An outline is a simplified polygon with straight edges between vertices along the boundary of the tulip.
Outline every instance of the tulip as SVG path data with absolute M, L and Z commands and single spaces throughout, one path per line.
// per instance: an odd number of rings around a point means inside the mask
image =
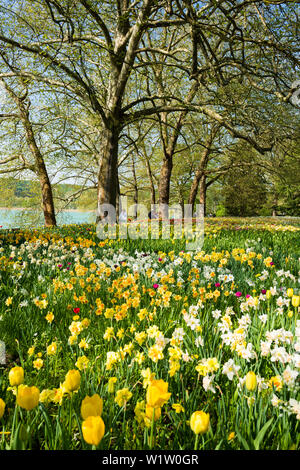
M 267 290 L 266 293 L 266 298 L 269 300 L 270 299 L 272 295 L 270 290 Z
M 34 386 L 30 387 L 25 385 L 21 385 L 18 389 L 17 396 L 17 403 L 20 407 L 25 409 L 25 410 L 29 411 L 36 407 L 38 405 L 40 393 L 38 388 Z
M 190 426 L 192 430 L 196 435 L 205 433 L 209 430 L 210 417 L 209 413 L 206 413 L 202 411 L 196 411 L 191 415 L 190 422 Z
M 300 301 L 300 296 L 293 295 L 292 298 L 292 304 L 294 308 L 299 307 Z
M 81 413 L 82 417 L 85 421 L 89 416 L 101 416 L 103 408 L 103 401 L 98 394 L 94 394 L 93 396 L 87 396 L 82 400 L 81 407 Z
M 153 380 L 149 386 L 148 387 L 146 395 L 147 403 L 150 406 L 154 408 L 159 408 L 163 406 L 169 399 L 172 393 L 168 393 L 168 383 L 160 379 L 161 380 Z
M 247 390 L 252 391 L 254 391 L 256 387 L 257 383 L 257 381 L 255 373 L 253 371 L 249 371 L 246 376 L 245 383 Z
M 11 369 L 9 373 L 9 380 L 10 384 L 12 387 L 17 386 L 23 383 L 24 379 L 24 371 L 22 367 L 16 366 Z
M 73 392 L 79 389 L 80 385 L 81 378 L 80 373 L 78 370 L 74 369 L 73 370 L 69 370 L 65 377 L 64 387 L 67 392 Z
M 292 297 L 293 295 L 293 291 L 294 293 L 293 288 L 289 288 L 288 290 L 287 288 L 287 295 L 288 297 Z
M 5 403 L 0 397 L 0 419 L 2 418 L 5 410 Z
M 89 444 L 96 446 L 99 444 L 103 437 L 105 432 L 105 425 L 101 417 L 99 416 L 90 416 L 82 422 L 82 431 L 84 440 Z

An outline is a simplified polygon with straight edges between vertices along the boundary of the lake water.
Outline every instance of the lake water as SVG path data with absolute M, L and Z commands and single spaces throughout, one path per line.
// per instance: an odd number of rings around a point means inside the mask
M 43 217 L 42 214 L 38 214 L 37 212 L 24 210 L 16 208 L 11 209 L 0 209 L 0 226 L 5 229 L 10 228 L 34 227 L 44 225 Z M 56 217 L 58 225 L 71 224 L 94 223 L 96 216 L 95 212 L 89 211 L 63 211 L 58 213 Z

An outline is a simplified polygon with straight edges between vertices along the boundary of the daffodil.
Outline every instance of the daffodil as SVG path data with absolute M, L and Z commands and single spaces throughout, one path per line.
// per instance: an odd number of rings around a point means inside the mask
M 163 381 L 164 380 L 160 379 L 158 380 L 153 380 L 147 389 L 146 396 L 147 404 L 152 407 L 154 408 L 161 407 L 168 401 L 171 395 L 171 394 L 168 390 L 168 383 Z
M 178 414 L 185 411 L 184 407 L 179 403 L 175 403 L 173 404 L 172 405 L 172 409 L 174 409 L 177 414 Z
M 132 396 L 132 392 L 130 392 L 128 388 L 125 388 L 121 389 L 116 392 L 115 401 L 120 407 L 125 406 Z

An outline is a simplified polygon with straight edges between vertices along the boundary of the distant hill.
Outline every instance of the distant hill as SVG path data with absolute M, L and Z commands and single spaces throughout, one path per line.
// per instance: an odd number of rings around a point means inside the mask
M 12 177 L 0 177 L 0 207 L 15 208 L 13 207 L 27 208 L 37 206 L 40 204 L 40 189 L 38 181 L 16 179 Z M 89 210 L 93 210 L 97 208 L 96 199 L 96 189 L 91 189 L 85 190 L 74 199 L 72 199 L 72 195 L 83 189 L 79 185 L 67 184 L 56 184 L 52 186 L 55 200 L 55 204 L 57 208 L 65 207 L 67 209 Z M 69 203 L 67 203 L 67 199 L 71 199 Z

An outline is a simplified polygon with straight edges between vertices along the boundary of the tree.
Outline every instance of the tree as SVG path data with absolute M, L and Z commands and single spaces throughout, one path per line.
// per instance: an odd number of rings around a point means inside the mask
M 266 97 L 275 97 L 288 105 L 293 94 L 292 86 L 299 63 L 297 56 L 297 16 L 293 4 L 274 6 L 264 6 L 258 1 L 209 0 L 202 2 L 187 0 L 170 1 L 166 0 L 112 0 L 108 1 L 88 0 L 15 0 L 12 9 L 5 4 L 0 8 L 1 29 L 0 34 L 0 46 L 5 47 L 6 60 L 18 63 L 13 74 L 46 84 L 82 104 L 87 103 L 101 124 L 101 155 L 99 159 L 97 179 L 99 208 L 104 203 L 116 204 L 118 189 L 118 160 L 122 131 L 136 121 L 156 116 L 171 136 L 165 147 L 168 155 L 173 153 L 187 113 L 198 113 L 222 126 L 233 138 L 245 140 L 261 153 L 269 151 L 274 144 L 273 136 L 263 132 L 263 120 L 254 113 L 245 126 L 242 118 L 255 88 Z M 187 54 L 174 50 L 175 45 L 171 40 L 172 50 L 157 45 L 157 38 L 165 36 L 169 40 L 177 29 L 185 35 Z M 159 184 L 162 202 L 167 200 L 170 180 L 171 159 L 164 160 Z M 146 85 L 153 80 L 160 64 L 166 73 L 169 84 L 156 92 Z M 240 86 L 247 91 L 244 108 L 240 111 L 234 102 L 234 89 Z M 176 74 L 171 72 L 182 71 L 182 80 L 186 82 L 182 96 L 172 90 Z
M 45 226 L 52 226 L 56 225 L 55 209 L 54 206 L 52 188 L 50 180 L 43 156 L 36 139 L 33 124 L 30 117 L 30 108 L 31 102 L 28 93 L 28 88 L 23 80 L 21 84 L 23 89 L 19 94 L 3 79 L 0 78 L 0 83 L 5 89 L 15 104 L 17 111 L 10 116 L 15 119 L 19 119 L 23 125 L 27 146 L 31 153 L 34 163 L 30 163 L 24 156 L 24 154 L 12 156 L 9 160 L 12 161 L 22 161 L 21 170 L 30 170 L 36 174 L 39 180 L 40 184 L 42 200 L 42 209 L 44 214 Z M 21 168 L 9 168 L 9 172 L 15 172 Z M 4 159 L 0 163 L 2 165 L 8 161 Z M 5 118 L 10 117 L 8 114 Z
M 224 205 L 225 205 L 227 215 L 243 217 L 248 216 L 256 216 L 260 214 L 260 211 L 266 203 L 267 189 L 263 175 L 257 168 L 251 168 L 250 172 L 248 167 L 246 172 L 244 166 L 230 170 L 226 176 L 226 182 L 223 188 Z
M 5 44 L 11 54 L 16 50 L 22 51 L 18 74 L 58 87 L 82 100 L 88 101 L 94 112 L 100 117 L 103 126 L 101 143 L 102 151 L 98 173 L 98 204 L 109 203 L 115 205 L 117 194 L 117 177 L 119 142 L 121 130 L 128 122 L 156 112 L 156 109 L 142 110 L 140 105 L 157 97 L 142 96 L 125 102 L 125 94 L 134 63 L 140 53 L 139 44 L 142 36 L 149 27 L 157 28 L 165 24 L 172 26 L 183 23 L 182 20 L 164 20 L 164 7 L 168 7 L 169 2 L 158 3 L 154 0 L 147 0 L 132 2 L 128 0 L 104 1 L 81 0 L 77 2 L 49 0 L 34 1 L 16 2 L 13 10 L 2 5 L 1 16 L 6 15 L 15 22 L 14 32 L 9 31 L 7 16 L 4 21 L 0 37 L 0 43 Z M 24 55 L 27 59 L 24 65 Z
M 299 127 L 292 136 L 287 137 L 279 142 L 267 159 L 264 165 L 268 187 L 268 197 L 267 206 L 272 215 L 283 214 L 296 216 L 300 216 L 300 176 L 299 167 L 300 163 L 299 144 Z

